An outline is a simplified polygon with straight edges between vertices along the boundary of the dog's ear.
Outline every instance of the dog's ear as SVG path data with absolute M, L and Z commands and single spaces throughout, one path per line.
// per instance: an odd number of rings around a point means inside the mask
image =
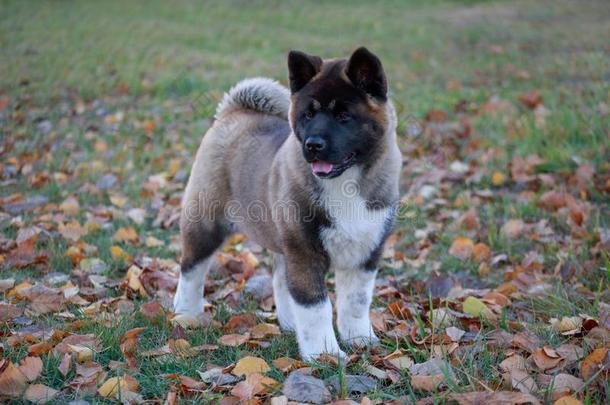
M 353 85 L 359 88 L 375 98 L 385 101 L 387 97 L 387 80 L 381 62 L 377 56 L 364 47 L 359 47 L 350 57 L 346 67 L 346 75 L 351 81 Z
M 320 71 L 322 64 L 322 60 L 320 57 L 307 54 L 299 51 L 291 50 L 288 55 L 288 64 L 290 88 L 292 93 L 296 93 L 301 89 Z

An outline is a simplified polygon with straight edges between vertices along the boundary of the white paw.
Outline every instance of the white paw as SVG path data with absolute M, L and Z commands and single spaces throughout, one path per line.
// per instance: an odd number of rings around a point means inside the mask
M 378 345 L 380 341 L 374 332 L 368 319 L 367 320 L 350 318 L 351 319 L 345 319 L 339 322 L 338 328 L 341 341 L 350 346 L 373 346 Z
M 336 340 L 333 335 L 334 343 L 326 343 L 317 347 L 312 346 L 314 345 L 300 344 L 300 352 L 302 360 L 308 362 L 312 362 L 319 358 L 321 355 L 326 354 L 336 357 L 342 361 L 347 358 L 347 354 L 339 348 L 338 342 Z

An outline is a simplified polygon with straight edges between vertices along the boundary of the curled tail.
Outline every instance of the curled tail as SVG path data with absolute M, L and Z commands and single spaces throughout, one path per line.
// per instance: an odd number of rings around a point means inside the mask
M 287 88 L 283 86 L 278 82 L 268 78 L 259 77 L 255 78 L 251 78 L 240 81 L 225 94 L 216 111 L 216 118 L 236 109 L 249 109 L 281 117 L 287 119 L 290 103 L 290 94 Z

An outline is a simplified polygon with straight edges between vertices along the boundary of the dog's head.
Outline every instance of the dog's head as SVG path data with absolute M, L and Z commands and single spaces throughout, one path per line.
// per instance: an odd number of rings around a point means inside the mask
M 389 119 L 386 108 L 387 98 L 387 82 L 381 61 L 372 53 L 363 47 L 358 49 L 347 59 L 336 59 L 324 61 L 319 57 L 310 55 L 297 51 L 291 51 L 288 56 L 289 79 L 292 98 L 290 121 L 295 134 L 301 143 L 304 158 L 309 163 L 314 174 L 320 178 L 334 178 L 340 176 L 345 170 L 354 165 L 367 165 L 377 156 L 387 129 Z

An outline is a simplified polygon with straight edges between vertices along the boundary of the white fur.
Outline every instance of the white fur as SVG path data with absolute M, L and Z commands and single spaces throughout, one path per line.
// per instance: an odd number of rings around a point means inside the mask
M 309 361 L 315 360 L 321 354 L 326 353 L 345 358 L 345 354 L 339 347 L 333 327 L 333 322 L 332 306 L 329 298 L 318 304 L 307 306 L 301 305 L 291 299 L 291 305 L 296 325 L 296 332 L 298 344 L 302 360 Z
M 376 271 L 366 271 L 359 269 L 352 269 L 350 270 L 338 270 L 335 275 L 337 298 L 337 324 L 341 340 L 348 345 L 356 344 L 363 345 L 371 343 L 374 344 L 379 341 L 372 328 L 370 320 L 369 311 L 374 289 Z
M 253 110 L 278 116 L 282 118 L 287 118 L 290 105 L 290 94 L 289 90 L 278 82 L 269 78 L 259 77 L 242 80 L 239 82 L 226 93 L 217 107 L 216 114 L 217 119 L 224 113 L 236 108 L 248 108 Z
M 332 220 L 332 227 L 324 229 L 321 233 L 323 244 L 331 259 L 331 267 L 336 270 L 341 269 L 359 269 L 366 261 L 372 252 L 380 243 L 392 214 L 392 208 L 371 210 L 366 207 L 366 201 L 359 195 L 358 184 L 360 173 L 358 167 L 351 167 L 336 179 L 326 179 L 319 181 L 323 188 L 321 200 Z
M 273 273 L 273 290 L 276 309 L 276 313 L 280 326 L 283 330 L 294 331 L 295 329 L 295 323 L 291 305 L 292 298 L 288 290 L 286 275 L 286 266 L 284 256 L 279 254 L 274 254 Z
M 174 312 L 178 314 L 187 314 L 195 317 L 204 311 L 204 306 L 207 302 L 204 298 L 204 290 L 205 278 L 207 274 L 212 256 L 204 260 L 196 265 L 186 273 L 181 272 L 178 283 L 177 289 L 174 298 Z

